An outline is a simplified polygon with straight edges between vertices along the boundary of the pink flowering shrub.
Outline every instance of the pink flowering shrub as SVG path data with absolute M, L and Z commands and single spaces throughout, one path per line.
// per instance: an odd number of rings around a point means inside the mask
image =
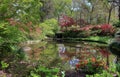
M 65 15 L 62 15 L 59 20 L 59 25 L 62 27 L 67 27 L 73 25 L 75 23 L 73 18 L 69 17 Z
M 101 24 L 103 25 L 98 25 L 93 28 L 95 30 L 101 30 L 101 32 L 97 35 L 113 35 L 115 31 L 114 27 L 112 25 L 108 24 Z

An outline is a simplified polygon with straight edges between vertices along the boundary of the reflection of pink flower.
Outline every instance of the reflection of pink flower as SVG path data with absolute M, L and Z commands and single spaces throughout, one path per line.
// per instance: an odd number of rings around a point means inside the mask
M 76 64 L 76 68 L 79 68 L 80 66 L 80 64 Z

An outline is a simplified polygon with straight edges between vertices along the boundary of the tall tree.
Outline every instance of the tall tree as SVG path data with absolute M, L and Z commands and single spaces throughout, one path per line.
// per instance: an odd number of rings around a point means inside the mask
M 71 12 L 71 8 L 72 0 L 53 0 L 54 4 L 54 8 L 55 12 L 54 10 L 54 15 L 57 16 L 58 20 L 60 18 L 58 17 L 62 14 L 69 14 Z M 71 15 L 72 15 L 72 14 L 71 13 Z

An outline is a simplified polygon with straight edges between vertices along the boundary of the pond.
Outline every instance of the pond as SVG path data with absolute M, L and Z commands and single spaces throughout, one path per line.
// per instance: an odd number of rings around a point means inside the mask
M 44 65 L 48 67 L 58 67 L 62 69 L 63 70 L 65 70 L 74 69 L 76 64 L 81 61 L 83 61 L 87 59 L 94 58 L 100 59 L 104 61 L 107 64 L 109 64 L 109 61 L 113 61 L 113 57 L 112 59 L 111 56 L 114 57 L 114 56 L 110 54 L 107 48 L 104 44 L 93 43 L 81 41 L 81 42 L 72 43 L 58 42 L 49 41 L 47 42 L 43 42 L 36 44 L 32 44 L 28 45 L 31 49 L 30 51 L 26 51 L 26 53 L 28 57 L 28 59 L 34 61 L 38 60 Z

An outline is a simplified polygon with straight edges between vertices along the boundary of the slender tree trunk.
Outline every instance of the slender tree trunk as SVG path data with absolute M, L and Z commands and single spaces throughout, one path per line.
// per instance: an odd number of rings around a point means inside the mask
M 81 28 L 81 19 L 82 14 L 80 10 L 80 19 L 79 17 L 80 21 L 79 22 L 80 24 L 79 24 Z
M 112 6 L 111 7 L 109 11 L 108 21 L 108 25 L 109 23 L 111 18 Z
M 119 6 L 118 12 L 119 22 L 120 20 L 120 4 Z M 120 0 L 119 1 L 119 5 L 120 3 L 120 1 Z
M 90 23 L 91 24 L 93 18 L 92 15 L 94 10 L 94 6 L 93 4 L 92 9 L 90 13 L 90 21 L 89 19 Z

